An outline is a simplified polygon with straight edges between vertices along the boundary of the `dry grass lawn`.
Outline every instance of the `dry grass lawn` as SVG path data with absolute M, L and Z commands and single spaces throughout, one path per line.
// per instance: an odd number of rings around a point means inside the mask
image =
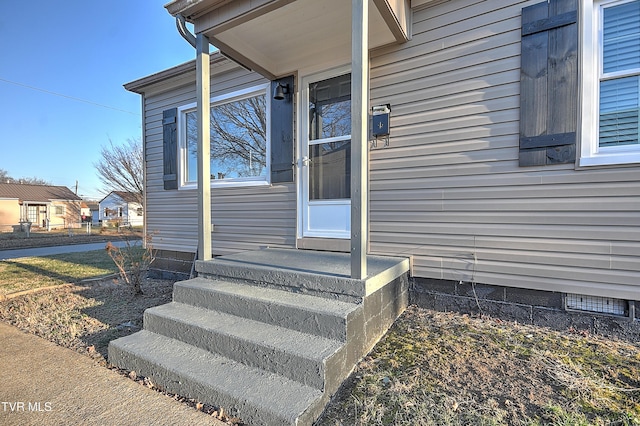
M 106 366 L 107 349 L 109 341 L 138 331 L 142 326 L 142 317 L 145 309 L 170 302 L 173 286 L 173 281 L 145 279 L 142 286 L 144 294 L 137 296 L 133 294 L 130 288 L 119 283 L 117 279 L 113 278 L 66 285 L 50 289 L 34 292 L 0 302 L 0 320 L 13 325 L 27 332 L 35 334 L 60 345 L 88 355 Z
M 77 283 L 81 280 L 110 275 L 118 271 L 106 252 L 99 251 L 88 253 L 72 253 L 43 257 L 33 257 L 4 260 L 0 262 L 0 276 L 2 280 L 0 284 L 0 298 L 7 297 L 13 293 L 37 288 L 46 287 L 69 283 Z
M 633 425 L 640 424 L 640 348 L 637 344 L 615 339 L 556 331 L 488 318 L 475 318 L 465 315 L 432 311 L 411 306 L 401 317 L 386 336 L 362 362 L 321 419 L 320 425 Z

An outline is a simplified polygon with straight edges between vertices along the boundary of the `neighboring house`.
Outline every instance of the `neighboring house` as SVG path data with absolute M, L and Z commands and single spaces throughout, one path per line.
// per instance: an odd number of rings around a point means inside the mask
M 84 222 L 89 222 L 98 223 L 99 219 L 99 203 L 90 201 L 83 201 L 81 205 L 81 217 Z
M 81 198 L 74 194 L 69 188 L 62 186 L 39 185 L 12 183 L 0 183 L 0 230 L 7 231 L 20 228 L 22 224 L 29 224 L 33 228 L 41 228 L 50 229 L 79 226 L 81 211 Z
M 142 205 L 138 202 L 138 198 L 133 193 L 121 191 L 112 191 L 99 202 L 99 214 L 98 219 L 104 226 L 110 223 L 121 225 L 134 226 L 142 226 L 144 222 L 144 214 Z
M 364 254 L 411 258 L 412 300 L 440 309 L 490 307 L 497 314 L 509 313 L 519 321 L 546 325 L 569 309 L 633 317 L 640 294 L 640 1 L 578 0 L 374 0 L 370 1 L 318 0 L 174 0 L 166 6 L 171 14 L 194 24 L 197 60 L 127 83 L 125 89 L 142 95 L 145 163 L 146 226 L 165 270 L 198 253 L 201 269 L 224 262 L 210 258 L 270 248 L 351 252 L 351 278 L 368 277 Z M 209 42 L 222 51 L 208 57 Z

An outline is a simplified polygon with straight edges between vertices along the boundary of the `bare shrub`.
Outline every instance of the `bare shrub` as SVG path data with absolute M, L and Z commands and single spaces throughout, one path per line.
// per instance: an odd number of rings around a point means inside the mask
M 121 280 L 133 289 L 134 293 L 138 295 L 143 293 L 141 285 L 142 281 L 145 277 L 149 266 L 155 258 L 155 252 L 153 249 L 150 235 L 146 239 L 146 244 L 142 244 L 143 240 L 125 239 L 125 245 L 120 248 L 115 246 L 109 241 L 105 248 L 119 270 L 119 275 Z

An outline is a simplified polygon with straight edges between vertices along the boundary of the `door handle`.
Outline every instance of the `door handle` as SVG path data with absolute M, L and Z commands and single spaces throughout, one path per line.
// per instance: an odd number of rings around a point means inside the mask
M 303 167 L 309 166 L 309 162 L 310 164 L 312 161 L 309 157 L 305 156 L 301 159 L 301 163 Z

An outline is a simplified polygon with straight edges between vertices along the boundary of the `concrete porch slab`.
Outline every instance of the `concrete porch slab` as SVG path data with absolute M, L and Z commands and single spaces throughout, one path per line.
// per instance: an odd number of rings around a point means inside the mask
M 350 254 L 344 253 L 290 249 L 267 248 L 262 250 L 242 252 L 218 257 L 208 261 L 196 261 L 196 269 L 201 276 L 227 277 L 232 279 L 245 280 L 310 291 L 321 294 L 342 295 L 359 298 L 367 296 L 409 271 L 409 258 L 373 256 L 367 256 L 368 278 L 360 280 L 350 278 Z

